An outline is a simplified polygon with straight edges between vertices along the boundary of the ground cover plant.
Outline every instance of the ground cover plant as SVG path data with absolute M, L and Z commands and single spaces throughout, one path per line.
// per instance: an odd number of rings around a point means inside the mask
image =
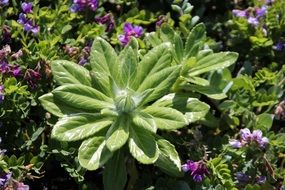
M 285 118 L 284 87 L 285 68 L 283 64 L 285 56 L 285 6 L 283 0 L 213 1 L 162 0 L 158 1 L 140 0 L 64 0 L 28 1 L 0 0 L 0 189 L 6 190 L 51 189 L 129 189 L 161 189 L 185 190 L 196 189 L 230 190 L 235 189 L 253 190 L 272 189 L 280 190 L 285 188 L 285 132 L 283 127 Z

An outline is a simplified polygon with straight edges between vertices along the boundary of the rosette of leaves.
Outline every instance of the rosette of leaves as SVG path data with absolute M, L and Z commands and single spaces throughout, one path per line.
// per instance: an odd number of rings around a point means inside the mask
M 170 89 L 179 76 L 180 66 L 173 63 L 170 43 L 163 43 L 152 49 L 141 58 L 139 58 L 137 41 L 133 39 L 118 55 L 109 43 L 100 38 L 96 38 L 91 49 L 90 70 L 69 61 L 61 60 L 52 62 L 51 66 L 55 81 L 61 85 L 39 99 L 45 109 L 59 118 L 52 130 L 52 138 L 62 141 L 82 141 L 81 145 L 78 150 L 79 163 L 88 170 L 95 170 L 104 165 L 106 166 L 104 172 L 104 183 L 106 189 L 112 189 L 114 184 L 117 190 L 123 188 L 127 176 L 125 164 L 126 149 L 139 162 L 145 164 L 155 164 L 170 175 L 181 175 L 181 163 L 174 146 L 168 141 L 156 135 L 157 129 L 169 131 L 181 128 L 199 119 L 209 110 L 209 106 L 194 98 L 189 98 L 182 95 L 170 93 Z M 113 175 L 120 176 L 115 179 Z M 201 106 L 204 110 L 200 112 Z

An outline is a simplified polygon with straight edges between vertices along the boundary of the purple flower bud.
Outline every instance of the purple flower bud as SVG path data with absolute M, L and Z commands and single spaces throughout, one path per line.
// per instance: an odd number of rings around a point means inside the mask
M 4 60 L 0 60 L 0 73 L 5 74 L 3 73 L 8 73 L 10 70 L 9 64 Z
M 192 178 L 196 182 L 201 182 L 203 180 L 204 176 L 209 174 L 208 168 L 207 167 L 203 160 L 196 162 L 191 161 L 193 160 L 188 160 L 186 164 L 182 165 L 182 170 L 185 172 L 189 172 L 190 170 Z
M 12 75 L 15 77 L 19 77 L 21 74 L 21 68 L 19 66 L 15 66 L 12 70 Z
M 31 2 L 25 2 L 21 4 L 21 7 L 24 13 L 32 13 L 32 9 L 33 5 Z
M 254 26 L 257 26 L 259 23 L 258 19 L 254 17 L 250 17 L 246 20 L 248 20 L 248 23 Z
M 232 10 L 233 15 L 237 17 L 241 17 L 246 18 L 247 16 L 247 11 L 245 10 L 239 10 L 236 9 Z
M 73 3 L 71 7 L 70 6 L 70 11 L 73 12 L 77 12 L 82 11 L 87 8 L 91 9 L 92 11 L 96 11 L 98 7 L 99 3 L 98 0 L 73 0 Z
M 242 147 L 242 143 L 238 140 L 232 139 L 229 141 L 229 144 L 234 148 L 241 148 Z
M 166 22 L 167 18 L 165 17 L 167 16 L 161 15 L 157 18 L 159 19 L 156 21 L 156 26 L 159 27 L 165 22 Z
M 0 85 L 0 104 L 4 99 L 4 86 L 2 85 Z M 1 184 L 0 186 L 1 188 Z M 1 182 L 0 181 L 0 183 L 1 183 Z
M 114 26 L 115 26 L 115 22 L 112 14 L 110 13 L 109 13 L 105 15 L 104 16 L 95 18 L 96 22 L 100 24 L 105 24 L 107 25 L 106 32 L 111 32 L 109 31 L 113 30 Z

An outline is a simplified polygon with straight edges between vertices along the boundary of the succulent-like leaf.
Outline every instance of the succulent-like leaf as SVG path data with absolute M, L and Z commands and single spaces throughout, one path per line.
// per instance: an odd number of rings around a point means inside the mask
M 106 145 L 110 151 L 114 152 L 115 151 L 123 146 L 127 141 L 129 137 L 129 133 L 130 123 L 128 116 L 124 115 L 122 116 L 117 118 L 115 122 L 113 123 L 111 127 L 108 131 L 106 135 Z
M 164 43 L 158 46 L 157 46 L 148 52 L 143 58 L 141 62 L 139 62 L 137 70 L 138 71 L 136 79 L 136 82 L 132 85 L 135 86 L 133 87 L 138 86 L 144 82 L 144 80 L 148 80 L 150 76 L 159 71 L 171 65 L 172 60 L 171 51 L 171 44 L 169 43 Z
M 75 63 L 69 61 L 63 60 L 56 60 L 51 63 L 51 67 L 53 72 L 54 79 L 57 80 L 55 81 L 61 85 L 68 84 L 82 84 L 87 86 L 91 86 L 91 79 L 89 75 L 89 71 L 83 67 Z
M 200 120 L 204 118 L 208 112 L 210 108 L 211 107 L 207 104 L 198 100 L 197 98 L 193 98 L 189 97 L 185 94 L 177 94 L 173 93 L 167 95 L 156 101 L 153 105 L 153 106 L 164 107 L 171 107 L 176 109 L 183 113 L 187 119 L 189 123 L 195 122 Z
M 98 114 L 92 114 L 82 113 L 80 114 L 72 115 L 64 117 L 57 122 L 52 131 L 52 137 L 62 141 L 73 141 L 84 140 L 84 139 L 93 135 L 97 132 L 109 126 L 113 122 L 111 118 L 103 117 L 102 115 Z
M 106 164 L 105 169 L 104 167 L 103 177 L 104 189 L 107 190 L 120 190 L 124 189 L 124 187 L 127 181 L 127 172 L 124 155 L 122 152 L 123 151 L 116 151 L 113 156 Z
M 53 96 L 57 99 L 61 100 L 63 103 L 71 105 L 73 107 L 85 110 L 95 110 L 93 111 L 99 110 L 105 108 L 111 108 L 113 107 L 112 100 L 113 99 L 111 99 L 95 89 L 90 87 L 78 84 L 74 85 L 64 85 L 57 88 L 52 91 Z
M 91 138 L 90 138 L 82 142 L 81 146 L 79 148 L 78 156 L 79 162 L 83 167 L 89 170 L 95 170 L 97 169 L 104 164 L 112 157 L 112 153 L 105 145 L 105 137 L 103 136 L 96 136 Z
M 179 177 L 183 176 L 183 173 L 181 171 L 181 162 L 178 154 L 174 146 L 169 141 L 162 139 L 158 139 L 157 142 L 159 148 L 159 152 L 160 152 L 158 160 L 155 163 L 155 165 L 159 167 L 161 170 L 170 175 L 175 177 Z
M 238 54 L 233 52 L 219 52 L 221 53 L 216 53 L 210 54 L 197 61 L 197 66 L 196 66 L 189 70 L 188 75 L 190 76 L 194 76 L 199 75 L 203 73 L 219 69 L 222 69 L 231 65 L 235 63 L 238 57 Z
M 160 107 L 154 106 L 150 106 L 143 110 L 142 111 L 144 112 L 151 115 L 153 118 L 156 124 L 157 128 L 167 130 L 174 130 L 186 126 L 188 122 L 184 115 L 180 112 L 174 109 L 167 107 Z
M 159 153 L 158 150 L 157 144 L 154 137 L 147 131 L 140 127 L 134 126 L 134 127 L 130 129 L 129 148 L 130 152 L 134 158 L 135 158 L 140 162 L 144 164 L 151 164 L 155 162 L 158 158 Z

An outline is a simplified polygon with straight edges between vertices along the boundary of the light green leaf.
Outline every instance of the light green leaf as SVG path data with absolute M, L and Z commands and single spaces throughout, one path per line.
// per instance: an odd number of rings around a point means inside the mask
M 156 124 L 157 128 L 167 130 L 174 130 L 180 128 L 181 128 L 187 125 L 187 120 L 184 115 L 180 112 L 174 109 L 167 107 L 149 106 L 143 110 L 142 111 L 152 116 Z
M 112 156 L 112 152 L 111 152 L 106 148 L 105 143 L 105 137 L 103 136 L 96 136 L 82 142 L 81 146 L 79 148 L 78 157 L 80 165 L 85 168 L 89 170 L 95 170 L 106 163 Z
M 163 44 L 157 46 L 149 51 L 143 58 L 141 62 L 139 62 L 137 70 L 138 71 L 135 83 L 134 82 L 133 86 L 138 86 L 144 82 L 144 80 L 148 80 L 150 76 L 167 67 L 171 65 L 172 60 L 171 49 L 171 44 L 169 43 L 161 43 Z
M 54 97 L 52 93 L 48 93 L 40 97 L 39 99 L 41 103 L 41 104 L 44 108 L 46 110 L 52 114 L 58 117 L 63 117 L 63 116 L 68 114 L 85 112 L 84 110 L 78 109 L 75 108 L 56 99 Z
M 125 144 L 129 137 L 129 128 L 131 127 L 130 124 L 129 118 L 125 115 L 121 115 L 121 116 L 117 118 L 115 122 L 113 123 L 111 127 L 108 131 L 106 135 L 106 145 L 109 150 L 113 152 L 117 150 L 123 146 Z
M 193 56 L 196 56 L 199 50 L 200 45 L 204 40 L 206 36 L 205 27 L 206 26 L 202 23 L 201 23 L 197 25 L 192 29 L 187 38 L 185 46 L 184 55 L 185 59 L 187 59 Z
M 72 107 L 81 109 L 86 110 L 93 110 L 95 111 L 106 108 L 113 108 L 112 99 L 109 98 L 97 90 L 90 87 L 78 84 L 74 85 L 64 85 L 57 88 L 52 91 L 53 96 L 57 99 L 68 105 L 72 105 Z
M 56 60 L 51 63 L 51 67 L 53 74 L 54 78 L 60 85 L 69 84 L 82 84 L 87 86 L 91 86 L 91 79 L 89 75 L 89 71 L 83 67 L 75 63 L 69 61 L 63 60 Z
M 212 87 L 214 86 L 206 86 L 194 85 L 188 84 L 182 87 L 182 89 L 189 91 L 191 91 L 198 92 L 207 96 L 210 98 L 214 99 L 219 100 L 226 98 L 228 96 L 223 92 L 224 91 L 219 89 Z
M 185 94 L 172 93 L 167 95 L 156 101 L 153 105 L 153 106 L 164 107 L 170 107 L 175 109 L 178 110 L 184 114 L 188 121 L 188 123 L 192 123 L 200 120 L 204 118 L 208 112 L 210 108 L 210 107 L 207 103 L 202 102 L 196 98 L 192 98 Z
M 103 39 L 99 37 L 97 37 L 94 41 L 91 50 L 90 58 L 90 62 L 92 69 L 92 71 L 97 72 L 104 73 L 106 74 L 106 78 L 108 78 L 108 75 L 114 77 L 117 75 L 118 69 L 118 60 L 117 62 L 118 57 L 115 51 L 111 45 Z
M 184 50 L 182 39 L 176 32 L 174 37 L 175 53 L 175 58 L 178 64 L 181 63 L 181 62 L 183 58 L 183 52 Z
M 127 181 L 127 172 L 124 155 L 123 155 L 122 151 L 117 151 L 110 160 L 106 163 L 105 168 L 103 174 L 103 179 L 104 189 L 107 190 L 123 190 L 125 185 Z
M 56 140 L 65 141 L 75 141 L 82 140 L 89 137 L 93 135 L 97 132 L 107 127 L 113 123 L 111 122 L 113 122 L 111 118 L 102 117 L 102 115 L 98 114 L 91 114 L 84 113 L 80 114 L 72 115 L 64 117 L 57 122 L 53 128 L 52 133 L 52 137 L 58 139 Z
M 272 114 L 265 113 L 258 115 L 256 119 L 256 127 L 254 128 L 262 130 L 264 132 L 268 132 L 271 128 L 273 123 L 274 115 Z
M 114 96 L 113 95 L 110 87 L 109 78 L 105 76 L 107 75 L 105 73 L 95 72 L 91 71 L 90 74 L 91 77 L 92 87 L 101 92 L 105 94 L 106 96 L 110 97 Z
M 233 52 L 221 52 L 219 53 L 214 53 L 204 57 L 203 58 L 198 60 L 195 67 L 189 70 L 188 74 L 190 77 L 193 76 L 199 75 L 203 73 L 220 69 L 222 69 L 231 65 L 235 63 L 238 57 L 238 54 Z
M 162 171 L 170 175 L 175 177 L 179 177 L 183 176 L 183 173 L 181 171 L 181 162 L 178 154 L 174 146 L 169 141 L 162 139 L 158 139 L 157 142 L 159 148 L 159 152 L 160 152 L 158 160 L 155 163 L 155 165 L 159 167 Z
M 129 148 L 130 152 L 134 158 L 135 158 L 140 162 L 144 164 L 151 164 L 155 162 L 158 158 L 158 149 L 157 144 L 154 137 L 146 130 L 140 127 L 134 126 L 134 127 L 130 129 Z
M 145 80 L 144 81 L 140 86 L 138 90 L 138 92 L 140 92 L 153 88 L 154 90 L 144 103 L 146 103 L 156 99 L 164 95 L 169 92 L 171 87 L 177 79 L 179 76 L 181 66 L 173 66 L 173 67 L 169 67 L 158 72 L 154 74 Z
M 143 128 L 155 134 L 157 130 L 157 127 L 155 122 L 154 121 L 153 117 L 149 114 L 141 112 L 137 112 L 139 113 L 135 113 L 132 118 L 134 120 L 132 120 L 135 125 Z
M 125 51 L 122 51 L 119 57 L 120 61 L 119 60 L 120 68 L 120 79 L 122 79 L 123 84 L 122 88 L 123 87 L 137 88 L 137 86 L 133 86 L 135 83 L 135 78 L 137 74 L 137 61 L 138 61 L 136 56 L 137 52 L 136 54 L 133 49 L 130 47 L 126 47 Z

